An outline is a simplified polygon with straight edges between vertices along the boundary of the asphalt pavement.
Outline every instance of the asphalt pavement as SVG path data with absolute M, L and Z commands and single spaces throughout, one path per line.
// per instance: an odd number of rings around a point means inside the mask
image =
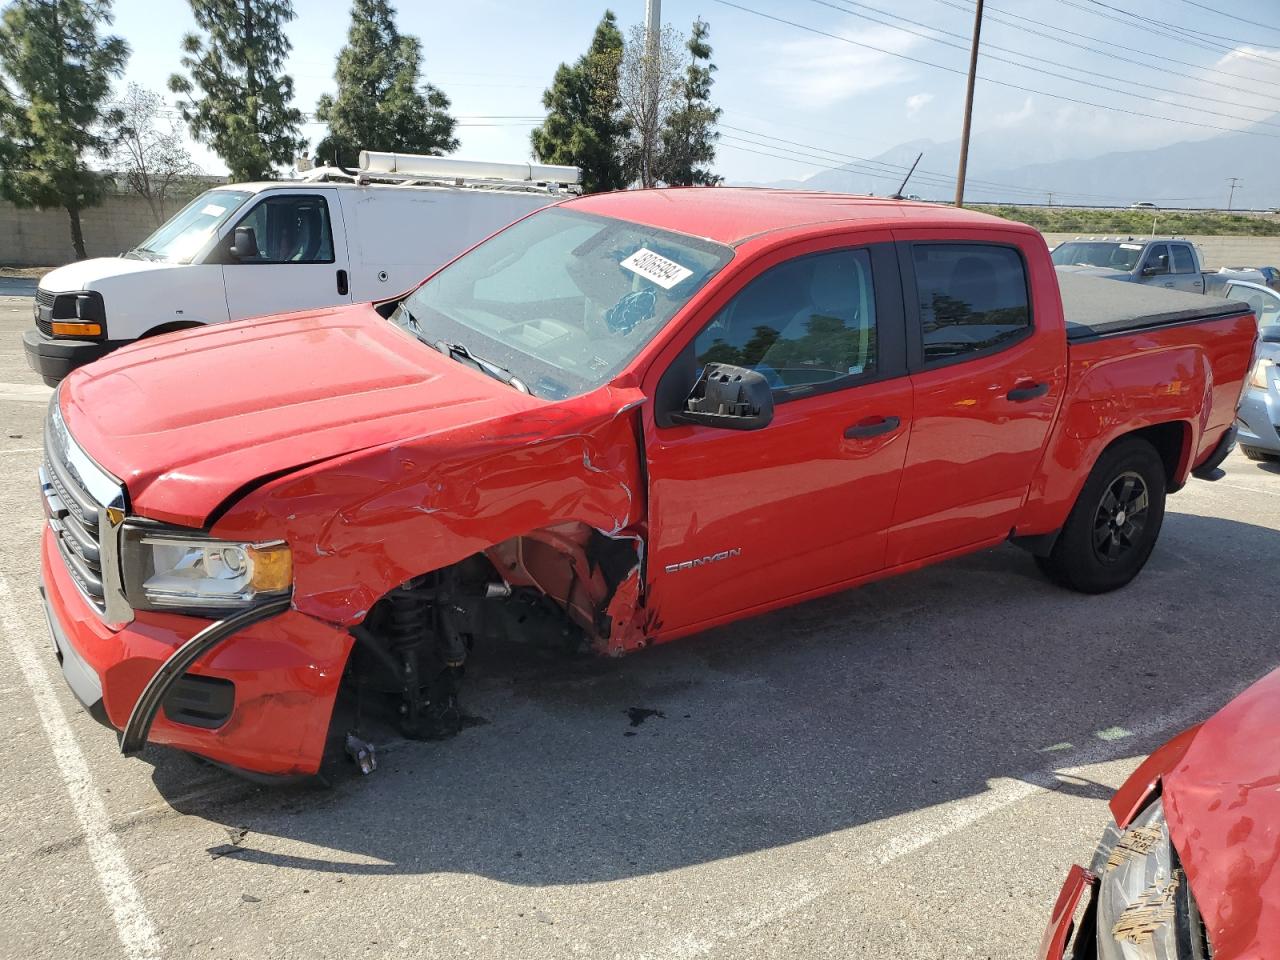
M 80 710 L 61 679 L 38 602 L 37 545 L 42 519 L 35 476 L 47 393 L 23 362 L 18 334 L 31 322 L 30 299 L 0 297 L 0 506 L 9 523 L 0 544 L 0 838 L 0 958 L 225 957 L 729 958 L 733 957 L 1020 958 L 1032 955 L 1068 865 L 1087 858 L 1108 817 L 1107 797 L 1149 750 L 1280 663 L 1273 623 L 1280 598 L 1280 471 L 1231 456 L 1218 483 L 1195 482 L 1171 499 L 1162 539 L 1146 571 L 1126 590 L 1090 598 L 1051 587 L 1016 547 L 1001 548 L 613 661 L 537 661 L 482 658 L 467 690 L 466 709 L 488 721 L 445 743 L 384 742 L 381 769 L 330 788 L 261 788 L 157 746 L 135 759 L 120 758 L 114 737 Z

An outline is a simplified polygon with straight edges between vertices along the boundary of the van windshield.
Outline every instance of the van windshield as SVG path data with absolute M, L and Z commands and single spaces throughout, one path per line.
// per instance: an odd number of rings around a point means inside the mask
M 519 380 L 533 395 L 559 400 L 602 385 L 631 360 L 705 283 L 732 258 L 732 250 L 721 244 L 620 220 L 549 207 L 504 230 L 443 269 L 412 294 L 397 309 L 390 319 L 432 347 Z
M 1061 244 L 1052 251 L 1051 258 L 1054 265 L 1070 265 L 1104 267 L 1126 272 L 1133 271 L 1144 248 L 1144 244 L 1131 242 L 1089 242 L 1069 241 Z
M 202 248 L 210 237 L 251 195 L 247 192 L 227 190 L 210 190 L 200 195 L 160 227 L 137 247 L 125 254 L 128 258 L 174 262 L 187 262 Z

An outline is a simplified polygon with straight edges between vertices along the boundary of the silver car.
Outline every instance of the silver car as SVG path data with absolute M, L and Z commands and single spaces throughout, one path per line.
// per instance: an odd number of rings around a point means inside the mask
M 1227 284 L 1224 296 L 1229 299 L 1247 302 L 1254 311 L 1260 326 L 1260 356 L 1251 371 L 1237 416 L 1238 442 L 1243 453 L 1252 460 L 1280 462 L 1280 294 L 1260 284 L 1234 281 Z

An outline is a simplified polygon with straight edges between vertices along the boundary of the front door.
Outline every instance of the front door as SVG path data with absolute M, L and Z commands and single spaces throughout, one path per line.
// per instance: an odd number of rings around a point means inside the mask
M 1061 330 L 1049 320 L 1055 307 L 1046 286 L 1033 305 L 1025 255 L 1015 243 L 930 241 L 923 238 L 901 243 L 900 251 L 906 307 L 908 355 L 914 394 L 914 423 L 888 545 L 888 565 L 907 563 L 1007 535 L 1026 496 L 1064 389 L 1066 350 Z M 1037 331 L 1037 317 L 1043 313 L 1045 328 Z M 1044 275 L 1054 276 L 1045 257 Z
M 221 259 L 229 315 L 232 320 L 350 303 L 347 250 L 339 205 L 334 190 L 319 188 L 305 192 L 265 192 L 234 225 L 253 229 L 257 247 L 256 255 L 235 257 L 224 252 Z M 229 248 L 236 232 L 232 227 L 222 242 Z
M 879 570 L 884 565 L 886 529 L 891 518 L 911 424 L 911 386 L 906 377 L 900 290 L 893 247 L 889 242 L 834 248 L 830 240 L 774 257 L 731 295 L 708 304 L 710 315 L 681 354 L 691 377 L 709 362 L 731 363 L 761 371 L 772 384 L 776 406 L 773 421 L 760 430 L 738 431 L 687 425 L 660 426 L 652 415 L 645 419 L 650 498 L 648 581 L 658 634 L 684 632 Z M 689 391 L 677 390 L 677 403 Z

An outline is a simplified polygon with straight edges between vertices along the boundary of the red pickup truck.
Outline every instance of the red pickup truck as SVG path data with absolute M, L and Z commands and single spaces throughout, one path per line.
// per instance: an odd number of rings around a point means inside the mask
M 574 199 L 518 220 L 395 300 L 220 325 L 127 347 L 66 378 L 50 406 L 42 487 L 49 521 L 41 547 L 44 593 L 59 660 L 77 697 L 120 734 L 126 754 L 156 741 L 256 775 L 312 775 L 335 742 L 370 760 L 348 717 L 387 711 L 409 736 L 444 736 L 459 729 L 458 689 L 472 645 L 500 638 L 615 655 L 1010 540 L 1026 546 L 1051 578 L 1088 593 L 1124 586 L 1147 561 L 1161 526 L 1166 495 L 1224 458 L 1257 330 L 1247 305 L 1087 279 L 1057 277 L 1042 238 L 1031 228 L 959 209 L 884 199 L 732 189 L 634 191 Z

